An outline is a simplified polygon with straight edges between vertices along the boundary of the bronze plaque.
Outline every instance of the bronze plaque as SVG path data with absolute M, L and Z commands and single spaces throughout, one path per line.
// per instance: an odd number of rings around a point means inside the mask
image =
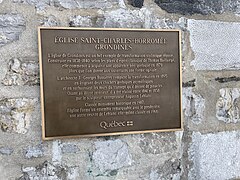
M 43 139 L 48 139 L 64 137 L 78 137 L 100 136 L 124 134 L 152 132 L 179 130 L 182 128 L 181 107 L 181 73 L 180 30 L 140 29 L 111 29 L 89 28 L 51 28 L 39 27 L 39 48 L 41 79 L 41 94 L 43 129 Z

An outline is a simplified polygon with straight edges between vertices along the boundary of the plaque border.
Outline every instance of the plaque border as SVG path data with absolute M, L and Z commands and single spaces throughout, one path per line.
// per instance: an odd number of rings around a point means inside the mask
M 149 29 L 127 28 L 102 28 L 80 27 L 45 27 L 39 26 L 38 29 L 38 48 L 39 58 L 40 80 L 40 89 L 41 109 L 42 131 L 42 140 L 52 140 L 59 139 L 80 138 L 84 138 L 95 137 L 108 136 L 123 135 L 132 134 L 149 133 L 164 132 L 179 131 L 183 131 L 183 123 L 182 102 L 182 63 L 181 34 L 181 30 L 177 29 Z M 41 32 L 42 29 L 46 29 L 69 30 L 83 30 L 114 31 L 145 31 L 172 32 L 178 32 L 179 42 L 179 57 L 180 63 L 179 61 L 180 68 L 179 66 L 180 80 L 180 88 L 179 86 L 180 92 L 179 90 L 180 98 L 180 128 L 168 129 L 164 129 L 146 130 L 117 132 L 107 133 L 101 133 L 82 135 L 59 136 L 50 137 L 46 137 L 45 132 L 45 122 L 44 101 L 44 90 L 43 77 L 42 56 Z

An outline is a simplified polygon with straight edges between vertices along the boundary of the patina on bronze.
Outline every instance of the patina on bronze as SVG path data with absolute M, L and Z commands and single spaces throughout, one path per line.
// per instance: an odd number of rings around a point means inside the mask
M 44 140 L 56 138 L 71 137 L 87 137 L 152 132 L 181 130 L 182 126 L 181 109 L 181 69 L 180 30 L 136 29 L 116 29 L 84 28 L 59 28 L 39 27 L 39 50 L 41 85 L 42 127 Z

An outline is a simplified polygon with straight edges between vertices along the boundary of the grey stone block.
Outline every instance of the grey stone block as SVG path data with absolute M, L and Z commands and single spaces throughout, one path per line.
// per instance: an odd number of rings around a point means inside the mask
M 103 27 L 116 28 L 143 28 L 144 26 L 144 21 L 143 17 L 140 16 L 139 10 L 132 10 L 122 9 L 118 9 L 106 13 L 104 16 L 105 19 Z
M 240 110 L 240 89 L 236 88 L 222 88 L 224 89 L 220 89 L 220 96 L 216 104 L 216 117 L 219 118 L 217 119 L 226 123 L 236 123 L 240 121 L 240 116 L 239 118 Z
M 18 98 L 14 99 L 1 99 L 0 102 L 0 127 L 2 131 L 7 132 L 13 132 L 22 134 L 26 134 L 28 130 L 30 127 L 30 121 L 32 113 L 34 109 L 35 105 L 38 101 L 38 99 L 36 98 Z
M 59 26 L 60 25 L 59 21 L 55 16 L 51 15 L 49 16 L 47 16 L 43 18 L 40 22 L 40 26 L 51 27 L 55 26 Z
M 5 155 L 11 155 L 13 153 L 14 149 L 9 147 L 0 147 L 0 154 Z
M 92 160 L 95 166 L 99 169 L 100 173 L 101 174 L 105 175 L 113 172 L 121 168 L 131 166 L 133 162 L 131 154 L 129 152 L 127 144 L 122 141 L 118 139 L 114 140 L 102 141 L 95 142 L 96 151 L 94 151 L 92 156 Z
M 202 14 L 202 15 L 217 14 L 221 14 L 225 12 L 231 12 L 238 13 L 240 9 L 240 1 L 238 0 L 216 0 L 212 1 L 206 0 L 155 0 L 155 3 L 159 5 L 163 10 L 165 10 L 170 13 L 177 13 L 185 15 Z
M 24 149 L 24 154 L 25 158 L 29 159 L 34 158 L 42 157 L 44 154 L 43 146 L 40 144 L 41 145 L 34 146 L 30 146 Z
M 172 151 L 176 151 L 178 146 L 178 144 L 176 140 L 176 136 L 175 133 L 148 133 L 144 134 L 141 134 L 141 138 L 139 142 L 139 145 L 144 154 L 163 154 Z
M 13 3 L 18 3 L 31 5 L 35 7 L 37 11 L 42 11 L 46 9 L 46 7 L 48 7 L 53 4 L 52 1 L 53 0 L 43 0 L 39 1 L 37 0 L 12 0 Z
M 180 180 L 181 172 L 181 164 L 179 160 L 168 160 L 163 164 L 165 165 L 152 169 L 149 175 L 149 180 Z
M 63 154 L 74 153 L 78 152 L 80 150 L 77 145 L 73 144 L 70 144 L 66 143 L 61 145 L 61 150 Z
M 14 58 L 9 61 L 8 66 L 8 70 L 6 74 L 4 79 L 2 80 L 2 84 L 7 85 L 5 86 L 20 85 L 27 85 L 31 86 L 35 85 L 39 85 L 40 78 L 39 75 L 39 65 L 37 61 L 33 58 L 27 57 L 29 58 Z
M 54 5 L 57 7 L 59 7 L 67 9 L 84 9 L 88 8 L 93 9 L 93 8 L 100 9 L 106 9 L 111 8 L 115 5 L 118 5 L 118 0 L 107 0 L 109 1 L 103 0 L 99 0 L 97 1 L 93 0 L 89 0 L 85 1 L 79 0 L 71 1 L 73 0 L 54 0 Z
M 240 150 L 239 152 L 240 146 L 240 131 L 234 131 L 232 132 L 222 132 L 214 134 L 202 134 L 198 132 L 194 132 L 192 136 L 192 143 L 189 152 L 190 159 L 193 161 L 193 166 L 189 173 L 188 180 L 196 180 L 194 179 L 202 180 L 215 179 L 219 180 L 234 179 L 238 179 L 240 176 Z
M 23 175 L 17 180 L 24 180 L 29 179 L 34 180 L 32 179 L 41 180 L 77 180 L 79 175 L 77 169 L 77 167 L 71 167 L 60 165 L 55 165 L 47 161 L 43 163 L 38 165 L 35 167 L 22 167 L 22 171 Z
M 186 117 L 190 118 L 193 123 L 196 124 L 200 124 L 202 121 L 204 116 L 205 106 L 205 100 L 201 95 L 197 94 L 196 94 L 192 91 L 192 87 L 187 87 L 189 88 L 183 88 L 182 93 L 182 99 L 183 111 Z
M 22 15 L 18 14 L 0 14 L 0 47 L 12 42 L 15 41 L 19 40 L 20 36 L 25 29 L 25 20 Z
M 72 16 L 70 17 L 70 21 L 69 23 L 70 27 L 92 27 L 93 25 L 93 18 L 90 16 L 86 16 L 74 15 L 76 16 Z
M 191 46 L 195 56 L 195 59 L 191 63 L 195 68 L 197 70 L 235 70 L 240 69 L 240 50 L 239 52 L 240 46 L 239 40 L 240 38 L 240 23 L 229 22 L 225 22 L 202 20 L 196 20 L 188 19 L 188 29 L 190 33 L 190 40 Z
M 134 7 L 141 8 L 142 8 L 144 1 L 145 0 L 128 0 L 128 3 Z

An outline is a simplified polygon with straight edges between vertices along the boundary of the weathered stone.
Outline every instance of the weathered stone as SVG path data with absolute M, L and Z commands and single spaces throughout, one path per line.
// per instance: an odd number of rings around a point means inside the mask
M 152 180 L 170 180 L 168 179 L 176 180 L 180 180 L 181 170 L 181 165 L 179 160 L 167 160 L 164 164 L 163 166 L 159 167 L 155 168 L 157 169 L 152 169 L 149 175 L 149 179 Z
M 120 8 L 126 9 L 127 7 L 125 3 L 125 0 L 119 0 L 118 5 L 119 5 L 119 9 Z
M 72 9 L 83 8 L 81 3 L 80 5 L 77 1 L 65 0 L 67 1 L 61 0 L 55 0 L 54 3 L 55 3 L 54 5 L 58 7 L 61 7 L 67 9 Z
M 106 12 L 105 14 L 96 16 L 82 16 L 78 15 L 72 16 L 71 15 L 69 25 L 75 27 L 97 27 L 118 28 L 140 28 L 147 27 L 146 22 L 147 22 L 145 19 L 147 15 L 144 9 L 138 10 L 129 10 L 125 8 L 121 8 L 116 10 Z
M 61 164 L 62 158 L 62 152 L 61 145 L 62 145 L 60 140 L 56 140 L 52 142 L 52 161 L 54 165 L 56 165 Z
M 201 14 L 205 15 L 212 14 L 221 14 L 225 12 L 235 12 L 233 13 L 239 12 L 240 6 L 240 1 L 238 0 L 216 0 L 212 1 L 204 0 L 190 0 L 192 1 L 186 0 L 155 0 L 155 3 L 159 5 L 163 10 L 165 10 L 170 13 L 179 13 L 184 15 Z
M 151 24 L 151 28 L 155 28 L 172 29 L 177 29 L 186 30 L 187 26 L 187 19 L 183 17 L 179 18 L 179 20 L 177 21 L 175 21 L 169 18 L 162 18 L 156 17 L 152 17 Z
M 105 13 L 103 18 L 101 18 L 101 22 L 104 21 L 103 26 L 103 27 L 107 27 L 112 28 L 110 27 L 117 28 L 154 28 L 154 24 L 153 23 L 156 18 L 155 17 L 148 8 L 144 8 L 132 10 L 124 8 L 120 8 L 120 9 L 109 11 Z
M 232 132 L 222 132 L 215 134 L 202 134 L 198 132 L 194 132 L 192 136 L 192 141 L 191 146 L 189 150 L 189 157 L 193 162 L 193 166 L 189 173 L 189 179 L 197 179 L 201 180 L 210 179 L 224 180 L 229 179 L 238 179 L 240 176 L 240 150 L 239 152 L 240 146 L 240 131 L 234 131 Z
M 22 33 L 25 29 L 25 19 L 19 14 L 0 14 L 0 47 L 7 44 L 12 42 L 15 41 L 19 40 L 19 38 Z
M 104 16 L 101 16 L 93 18 L 93 27 L 98 27 L 103 28 L 104 27 L 105 17 Z
M 224 89 L 220 89 L 220 97 L 217 102 L 216 107 L 216 117 L 219 118 L 217 119 L 226 123 L 236 123 L 240 121 L 240 116 L 239 118 L 240 110 L 240 89 L 234 88 L 222 88 Z
M 191 87 L 187 88 L 183 88 L 182 93 L 182 97 L 183 111 L 186 117 L 189 117 L 194 124 L 200 124 L 204 116 L 205 105 L 205 101 L 202 96 L 193 92 Z
M 71 1 L 73 0 L 40 0 L 42 1 L 34 0 L 12 0 L 14 4 L 15 3 L 21 3 L 30 5 L 34 6 L 37 11 L 42 11 L 46 9 L 47 7 L 52 6 L 67 9 L 95 9 L 93 8 L 100 9 L 106 9 L 111 8 L 114 6 L 118 5 L 118 0 L 107 0 L 109 1 L 104 0 L 100 0 L 96 1 L 92 0 L 85 1 L 79 0 Z
M 31 85 L 29 86 L 35 85 L 39 85 L 39 66 L 37 61 L 33 60 L 31 59 L 33 58 L 24 58 L 26 59 L 18 58 L 13 58 L 15 59 L 11 59 L 8 64 L 8 71 L 5 76 L 5 77 L 2 81 L 3 84 L 7 86 L 18 85 Z
M 187 19 L 184 17 L 179 18 L 178 21 L 174 20 L 170 18 L 162 17 L 158 17 L 154 15 L 156 14 L 151 14 L 149 17 L 151 18 L 149 19 L 147 24 L 145 19 L 145 28 L 162 29 L 177 29 L 181 30 L 181 35 L 182 53 L 182 70 L 183 72 L 186 70 L 185 59 L 185 54 L 188 53 L 189 49 L 188 50 L 187 44 L 185 41 L 185 31 L 187 31 Z M 148 16 L 146 13 L 146 19 Z M 143 7 L 141 10 L 144 9 Z
M 74 15 L 76 16 L 71 16 L 70 19 L 69 26 L 72 27 L 92 27 L 93 25 L 92 20 L 93 22 L 92 17 L 88 16 L 83 16 L 77 15 L 79 16 Z
M 145 0 L 128 0 L 128 3 L 134 7 L 141 8 L 142 8 L 144 1 Z
M 95 142 L 96 151 L 94 153 L 93 151 L 92 160 L 94 164 L 98 169 L 100 171 L 99 174 L 106 175 L 123 167 L 126 167 L 131 165 L 133 161 L 130 153 L 129 152 L 127 144 L 122 141 L 118 139 L 116 140 L 112 140 Z
M 201 20 L 193 20 L 189 19 L 188 22 L 188 28 L 190 32 L 190 41 L 192 49 L 195 55 L 195 59 L 191 63 L 195 68 L 197 70 L 225 70 L 240 69 L 240 63 L 239 59 L 240 55 L 240 44 L 238 41 L 240 38 L 240 23 L 224 22 L 209 21 Z
M 51 1 L 53 0 L 40 0 L 42 1 L 34 0 L 12 0 L 13 3 L 20 3 L 24 4 L 33 5 L 37 11 L 38 11 L 46 10 L 44 9 L 52 4 Z
M 40 26 L 51 27 L 55 26 L 59 26 L 60 23 L 59 22 L 55 16 L 51 15 L 47 17 L 44 17 L 40 22 Z
M 102 9 L 111 8 L 115 5 L 118 5 L 118 0 L 107 0 L 109 1 L 103 0 L 97 0 L 99 1 L 91 0 L 86 1 L 78 0 L 73 1 L 71 0 L 53 0 L 55 6 L 67 9 L 87 9 L 91 8 Z
M 160 176 L 157 170 L 158 169 L 152 169 L 149 175 L 149 179 L 152 180 L 157 180 L 161 178 L 158 176 Z
M 67 143 L 63 144 L 62 143 L 61 150 L 63 154 L 68 153 L 75 153 L 79 151 L 80 150 L 77 145 L 73 144 L 65 144 Z
M 28 130 L 30 126 L 30 121 L 32 112 L 34 108 L 36 102 L 38 101 L 37 98 L 18 98 L 14 99 L 1 99 L 0 102 L 0 128 L 5 132 L 14 132 L 23 134 L 27 133 Z
M 106 18 L 102 15 L 94 16 L 87 16 L 73 15 L 75 16 L 70 16 L 69 22 L 69 26 L 72 27 L 104 27 L 104 23 Z
M 184 82 L 182 83 L 182 87 L 195 87 L 196 81 L 194 78 L 193 80 L 187 81 L 189 82 Z
M 22 169 L 23 175 L 18 179 L 21 180 L 33 180 L 37 179 L 42 180 L 77 180 L 79 175 L 77 171 L 78 168 L 76 167 L 70 167 L 59 165 L 54 165 L 51 163 L 46 161 L 46 162 L 35 167 L 23 167 Z
M 42 144 L 35 146 L 30 146 L 24 149 L 24 152 L 25 158 L 29 159 L 34 158 L 42 157 L 44 154 L 44 152 Z
M 175 21 L 171 19 L 165 19 L 167 18 L 160 19 L 151 14 L 149 10 L 147 8 L 143 8 L 139 10 L 131 10 L 123 8 L 122 8 L 115 10 L 106 12 L 105 14 L 97 16 L 82 16 L 78 15 L 72 16 L 70 17 L 69 26 L 74 27 L 97 27 L 118 28 L 158 28 L 179 29 L 186 30 L 187 24 L 187 22 L 185 18 L 181 18 L 177 21 Z
M 120 28 L 142 28 L 144 25 L 144 20 L 141 18 L 138 10 L 137 10 L 118 9 L 109 12 L 104 15 L 104 17 L 105 19 L 103 27 Z
M 178 145 L 176 140 L 176 136 L 175 133 L 149 133 L 147 134 L 143 134 L 139 135 L 141 136 L 139 144 L 140 147 L 144 154 L 161 154 L 176 150 Z
M 224 83 L 231 82 L 236 81 L 234 82 L 240 81 L 240 77 L 232 76 L 230 77 L 220 77 L 222 78 L 219 77 L 215 78 L 215 82 L 216 81 L 220 83 Z
M 7 147 L 0 147 L 0 154 L 5 155 L 11 155 L 13 152 L 14 151 L 13 148 Z

